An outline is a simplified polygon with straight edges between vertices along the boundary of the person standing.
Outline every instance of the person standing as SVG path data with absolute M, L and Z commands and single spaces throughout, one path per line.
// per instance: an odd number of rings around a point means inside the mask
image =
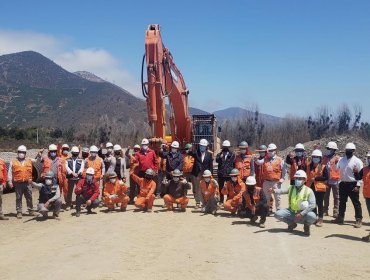
M 231 145 L 229 140 L 225 140 L 222 144 L 222 150 L 216 157 L 216 162 L 218 165 L 218 169 L 217 173 L 218 177 L 218 181 L 220 197 L 220 204 L 224 204 L 224 195 L 222 194 L 222 190 L 224 186 L 226 181 L 230 180 L 230 176 L 229 175 L 235 164 L 235 155 L 230 149 Z
M 9 220 L 9 218 L 5 217 L 2 208 L 2 198 L 3 192 L 5 188 L 8 175 L 7 176 L 7 171 L 6 166 L 4 160 L 0 158 L 0 220 Z
M 239 170 L 239 176 L 244 183 L 246 179 L 246 178 L 250 176 L 254 176 L 254 161 L 251 153 L 248 148 L 248 144 L 246 141 L 242 141 L 239 145 L 239 153 L 235 158 L 235 168 Z
M 287 155 L 286 160 L 286 164 L 290 166 L 290 185 L 294 185 L 294 180 L 293 182 L 294 175 L 297 170 L 304 170 L 304 172 L 307 168 L 307 157 L 305 153 L 305 148 L 303 144 L 299 143 L 295 146 L 294 150 L 294 154 L 291 152 Z
M 127 147 L 125 154 L 126 158 L 128 158 L 129 165 L 130 171 L 131 171 L 137 175 L 138 175 L 139 171 L 139 167 L 137 162 L 136 159 L 136 155 L 140 150 L 140 145 L 136 144 L 134 146 L 132 154 L 130 154 L 130 146 Z M 132 176 L 129 176 L 130 189 L 129 194 L 129 204 L 134 204 L 134 200 L 138 192 L 139 188 L 135 181 L 133 180 Z
M 257 157 L 253 159 L 254 163 L 254 171 L 257 184 L 257 186 L 262 188 L 263 184 L 263 180 L 262 165 L 259 165 L 257 161 L 262 162 L 266 157 L 267 152 L 267 148 L 266 145 L 260 145 L 257 151 L 256 149 L 256 152 L 258 152 L 258 159 Z
M 345 147 L 345 156 L 340 159 L 337 164 L 337 168 L 339 168 L 340 172 L 339 195 L 340 199 L 339 206 L 339 213 L 337 218 L 332 221 L 333 223 L 342 224 L 344 223 L 344 220 L 346 208 L 346 204 L 349 196 L 351 200 L 355 210 L 355 217 L 356 221 L 355 226 L 356 228 L 360 228 L 362 224 L 362 211 L 361 204 L 359 200 L 359 188 L 357 185 L 357 181 L 354 175 L 354 171 L 363 169 L 363 164 L 361 160 L 354 155 L 356 147 L 353 143 L 347 143 Z
M 192 171 L 194 164 L 195 159 L 192 153 L 191 148 L 192 150 L 192 145 L 188 143 L 188 144 L 185 145 L 183 155 L 183 159 L 184 163 L 183 168 L 183 175 L 186 180 L 190 185 L 191 183 L 191 188 L 193 193 L 194 199 L 196 195 L 195 183 L 195 179 L 193 173 L 192 175 Z

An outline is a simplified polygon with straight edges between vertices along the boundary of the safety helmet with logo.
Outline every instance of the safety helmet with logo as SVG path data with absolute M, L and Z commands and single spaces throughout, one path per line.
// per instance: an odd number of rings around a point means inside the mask
M 116 178 L 117 176 L 116 172 L 112 171 L 114 172 L 109 173 L 108 178 Z
M 303 144 L 299 143 L 297 145 L 296 143 L 294 150 L 297 151 L 305 151 L 305 148 Z
M 345 150 L 356 150 L 356 147 L 354 143 L 347 143 L 345 147 Z
M 175 170 L 171 172 L 171 175 L 174 177 L 179 177 L 183 175 L 183 174 L 179 169 L 175 169 Z
M 91 167 L 90 167 L 86 170 L 86 174 L 89 175 L 94 175 L 95 173 L 94 169 Z
M 106 145 L 107 150 L 109 148 L 113 148 L 113 144 L 111 142 L 107 142 Z
M 54 176 L 54 172 L 49 170 L 49 172 L 48 170 L 45 174 L 45 178 L 53 178 Z
M 294 178 L 302 178 L 307 179 L 307 175 L 305 171 L 301 170 L 297 170 L 294 175 Z
M 154 171 L 150 168 L 148 168 L 145 172 L 146 175 L 153 176 L 155 175 Z
M 178 150 L 179 146 L 179 142 L 178 141 L 174 141 L 171 143 L 171 147 L 173 148 L 177 148 Z
M 205 139 L 201 139 L 199 143 L 199 145 L 204 146 L 208 146 L 208 141 Z
M 68 144 L 63 144 L 62 147 L 62 149 L 68 149 L 69 151 L 70 148 Z
M 239 148 L 244 148 L 245 149 L 249 147 L 248 143 L 246 141 L 242 141 L 241 143 L 240 141 Z
M 187 149 L 189 149 L 193 146 L 189 143 L 187 143 L 184 148 Z
M 239 173 L 240 173 L 238 169 L 235 168 L 231 170 L 229 174 L 230 177 L 234 177 L 239 175 Z
M 26 146 L 22 145 L 20 145 L 17 150 L 19 152 L 26 153 L 27 151 L 27 150 Z
M 277 147 L 274 143 L 270 143 L 267 148 L 267 151 L 273 151 L 277 149 Z
M 222 147 L 230 147 L 231 145 L 230 141 L 228 140 L 224 140 L 222 144 Z
M 79 153 L 79 148 L 77 146 L 73 146 L 71 150 L 71 153 Z
M 89 151 L 91 152 L 89 153 L 95 153 L 93 152 L 97 153 L 98 151 L 98 147 L 94 145 L 92 146 L 91 146 Z
M 147 138 L 143 138 L 145 139 L 142 139 L 141 144 L 142 145 L 149 145 L 149 140 Z
M 121 151 L 122 149 L 120 145 L 118 144 L 117 144 L 113 146 L 113 150 L 116 151 Z
M 50 144 L 48 148 L 49 151 L 57 151 L 57 146 L 54 144 Z
M 254 176 L 248 176 L 245 183 L 247 184 L 245 185 L 249 185 L 252 186 L 257 184 L 256 180 Z
M 321 150 L 317 149 L 312 152 L 312 157 L 322 157 L 322 153 Z
M 339 150 L 338 149 L 336 142 L 330 141 L 326 146 L 327 149 Z
M 212 175 L 211 171 L 210 170 L 206 170 L 204 171 L 202 176 L 205 177 L 211 177 Z

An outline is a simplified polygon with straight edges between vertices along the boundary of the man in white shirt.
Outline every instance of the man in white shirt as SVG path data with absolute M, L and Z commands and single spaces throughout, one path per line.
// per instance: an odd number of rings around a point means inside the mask
M 361 204 L 359 200 L 359 187 L 357 183 L 356 179 L 354 175 L 354 171 L 363 169 L 363 164 L 361 160 L 354 155 L 356 148 L 353 143 L 347 143 L 345 147 L 345 156 L 340 159 L 337 164 L 337 167 L 340 171 L 339 196 L 340 200 L 339 205 L 339 214 L 337 218 L 332 222 L 334 223 L 343 224 L 346 208 L 346 203 L 349 196 L 351 200 L 355 209 L 355 214 L 356 222 L 355 227 L 360 228 L 362 224 L 362 211 Z

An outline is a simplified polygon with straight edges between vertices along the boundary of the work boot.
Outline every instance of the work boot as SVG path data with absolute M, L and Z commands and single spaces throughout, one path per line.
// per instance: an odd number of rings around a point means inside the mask
M 39 214 L 39 213 L 33 210 L 30 210 L 29 212 L 29 216 L 38 216 Z
M 18 218 L 16 219 L 22 219 L 22 212 L 18 212 L 16 217 Z
M 370 242 L 370 233 L 369 235 L 362 237 L 362 241 L 366 242 Z
M 260 228 L 265 228 L 265 224 L 266 218 L 262 218 L 261 216 L 259 223 Z
M 200 204 L 198 203 L 197 203 L 194 208 L 197 209 L 201 208 L 200 207 Z
M 125 212 L 126 210 L 126 208 L 122 208 L 121 206 L 121 210 L 120 208 L 121 212 Z
M 182 213 L 183 212 L 186 212 L 186 208 L 181 208 Z
M 329 216 L 329 215 L 328 211 L 324 211 L 323 215 L 325 216 Z
M 258 217 L 257 216 L 253 216 L 250 220 L 251 224 L 255 224 L 256 220 L 257 222 Z
M 80 212 L 78 212 L 80 211 L 76 212 L 76 217 L 80 217 Z
M 291 232 L 297 227 L 297 223 L 293 222 L 292 223 L 288 225 L 288 231 Z
M 336 218 L 338 217 L 338 213 L 333 213 L 333 218 L 337 219 Z
M 315 225 L 318 227 L 322 227 L 323 225 L 323 219 L 321 218 L 319 218 L 316 223 Z
M 87 208 L 87 214 L 93 214 L 92 210 L 90 209 L 92 208 Z
M 356 222 L 354 226 L 356 228 L 361 228 L 362 224 L 362 219 L 358 218 L 357 220 L 356 218 Z
M 304 224 L 304 233 L 306 236 L 310 236 L 310 225 Z
M 217 213 L 217 210 L 213 210 L 212 213 L 215 217 Z
M 146 212 L 151 213 L 152 213 L 153 210 L 151 209 L 147 209 Z
M 5 215 L 0 215 L 0 220 L 8 220 L 10 219 L 4 216 Z
M 339 217 L 338 215 L 338 217 L 331 221 L 331 222 L 336 224 L 343 225 L 344 223 L 344 218 L 343 217 Z
M 52 219 L 60 220 L 60 218 L 58 214 L 56 213 L 54 213 L 52 217 Z

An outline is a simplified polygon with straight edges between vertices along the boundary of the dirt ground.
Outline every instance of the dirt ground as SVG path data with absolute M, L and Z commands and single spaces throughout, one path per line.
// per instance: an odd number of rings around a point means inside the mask
M 224 211 L 219 211 L 219 216 L 205 215 L 194 209 L 194 202 L 192 198 L 187 212 L 166 212 L 162 207 L 163 199 L 156 200 L 153 213 L 135 212 L 133 206 L 129 206 L 127 212 L 104 213 L 104 208 L 99 208 L 96 215 L 87 215 L 83 212 L 80 218 L 74 217 L 74 211 L 61 213 L 61 220 L 40 221 L 36 218 L 24 216 L 22 220 L 15 219 L 15 193 L 3 195 L 3 211 L 10 217 L 10 221 L 0 221 L 0 279 L 179 279 L 348 279 L 370 279 L 369 254 L 370 245 L 361 241 L 361 237 L 368 233 L 370 226 L 365 204 L 362 199 L 365 224 L 360 230 L 353 227 L 354 212 L 350 201 L 347 207 L 346 225 L 341 226 L 330 224 L 331 217 L 325 217 L 325 225 L 321 228 L 312 227 L 311 236 L 307 238 L 301 234 L 303 225 L 299 225 L 294 233 L 287 233 L 285 224 L 269 216 L 265 229 L 250 225 L 247 219 L 231 217 Z M 34 192 L 34 205 L 37 201 L 37 192 Z M 287 205 L 286 196 L 283 200 L 283 205 Z

